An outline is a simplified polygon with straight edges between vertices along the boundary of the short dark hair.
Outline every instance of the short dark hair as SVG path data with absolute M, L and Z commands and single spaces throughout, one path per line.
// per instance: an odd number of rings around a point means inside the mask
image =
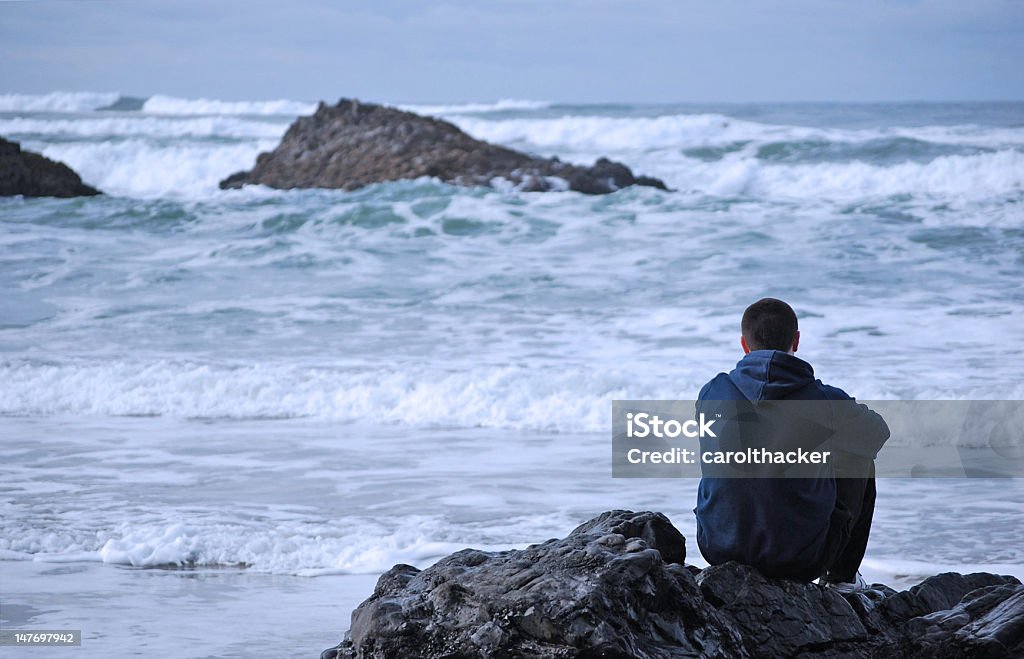
M 789 304 L 774 298 L 764 298 L 752 304 L 746 309 L 742 317 L 741 326 L 742 334 L 750 350 L 774 350 L 787 351 L 791 350 L 798 329 L 797 316 Z

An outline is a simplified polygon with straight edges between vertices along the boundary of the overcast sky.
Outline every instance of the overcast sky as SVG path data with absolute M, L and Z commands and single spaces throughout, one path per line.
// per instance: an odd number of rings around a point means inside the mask
M 373 101 L 446 102 L 513 98 L 572 102 L 978 100 L 1024 100 L 1024 3 L 1020 0 L 642 0 L 490 0 L 439 2 L 400 0 L 353 2 L 321 0 L 51 1 L 0 3 L 0 92 L 42 93 L 57 90 L 115 91 L 144 97 L 156 93 L 235 100 L 285 98 L 312 100 L 353 96 Z

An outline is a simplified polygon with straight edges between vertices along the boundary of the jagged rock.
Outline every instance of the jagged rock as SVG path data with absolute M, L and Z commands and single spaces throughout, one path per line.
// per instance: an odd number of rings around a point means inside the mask
M 665 562 L 683 564 L 686 558 L 685 539 L 682 535 L 663 514 L 650 512 L 633 513 L 629 511 L 614 510 L 605 512 L 582 524 L 572 531 L 571 535 L 616 534 L 628 538 L 638 538 L 643 540 L 651 547 L 657 549 Z
M 887 598 L 881 607 L 883 614 L 890 620 L 898 622 L 952 608 L 967 594 L 977 589 L 1006 583 L 1005 577 L 984 573 L 977 573 L 966 575 L 955 573 L 944 573 L 928 578 L 907 590 Z
M 906 627 L 915 649 L 921 656 L 942 657 L 1024 657 L 1024 586 L 1017 584 L 1002 584 L 983 587 L 970 591 L 954 606 L 947 610 L 941 610 L 909 620 Z
M 605 194 L 634 184 L 667 189 L 662 181 L 648 177 L 637 177 L 624 165 L 601 158 L 590 168 L 562 162 L 556 158 L 544 159 L 472 138 L 450 122 L 384 106 L 343 99 L 331 107 L 321 102 L 313 116 L 299 118 L 289 128 L 275 151 L 260 154 L 252 171 L 235 173 L 219 183 L 222 189 L 237 188 L 247 184 L 261 184 L 280 189 L 303 188 L 337 188 L 350 190 L 376 183 L 430 176 L 455 184 L 489 186 L 497 179 L 505 179 L 527 191 L 542 191 L 566 188 L 589 194 Z
M 51 160 L 37 153 L 22 150 L 19 143 L 0 138 L 0 196 L 22 195 L 26 197 L 64 197 L 91 196 L 102 194 L 97 190 L 83 183 L 78 174 L 65 164 Z
M 568 537 L 532 546 L 524 550 L 493 553 L 470 550 L 459 551 L 422 572 L 408 565 L 398 565 L 382 576 L 372 597 L 354 611 L 348 644 L 325 652 L 323 657 L 534 657 L 561 658 L 589 656 L 612 658 L 690 656 L 733 657 L 744 655 L 740 640 L 714 610 L 704 606 L 694 576 L 679 562 L 666 562 L 662 552 L 681 560 L 685 556 L 684 539 L 662 514 L 612 511 L 577 528 Z
M 835 590 L 793 581 L 766 578 L 757 571 L 733 562 L 704 569 L 697 579 L 706 602 L 728 617 L 737 629 L 750 656 L 789 657 L 826 648 L 830 653 L 823 656 L 840 656 L 867 639 L 867 631 L 851 605 Z
M 495 553 L 464 549 L 423 570 L 398 564 L 381 577 L 372 596 L 353 612 L 350 633 L 340 645 L 322 652 L 322 659 L 519 658 L 547 659 L 713 657 L 1024 657 L 1024 587 L 1013 577 L 984 574 L 935 576 L 902 593 L 877 583 L 870 591 L 845 596 L 819 585 L 767 578 L 752 568 L 730 563 L 701 570 L 685 565 L 685 540 L 663 514 L 617 510 L 604 513 L 578 527 L 568 536 L 518 550 Z

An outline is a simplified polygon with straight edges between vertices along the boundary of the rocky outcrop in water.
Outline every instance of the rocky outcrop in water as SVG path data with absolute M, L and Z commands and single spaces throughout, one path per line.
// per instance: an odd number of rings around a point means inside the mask
M 590 168 L 562 162 L 556 158 L 544 159 L 472 138 L 450 122 L 384 106 L 343 99 L 332 107 L 321 102 L 313 116 L 299 118 L 292 124 L 275 150 L 260 154 L 253 170 L 234 174 L 220 183 L 221 188 L 237 188 L 247 184 L 261 184 L 280 189 L 303 188 L 333 188 L 351 190 L 375 183 L 431 176 L 453 184 L 489 186 L 497 179 L 506 179 L 525 191 L 543 191 L 566 188 L 589 194 L 604 194 L 632 185 L 650 186 L 666 190 L 663 181 L 645 176 L 635 177 L 626 165 L 601 158 Z
M 26 197 L 64 197 L 91 196 L 102 194 L 97 190 L 83 183 L 78 174 L 65 164 L 51 160 L 37 153 L 22 150 L 19 143 L 0 138 L 0 196 L 9 196 L 22 195 Z
M 684 564 L 685 540 L 662 514 L 649 512 L 609 511 L 579 527 L 566 537 L 514 551 L 486 552 L 469 549 L 452 554 L 425 570 L 399 564 L 380 577 L 374 593 L 353 612 L 350 632 L 340 645 L 323 652 L 322 659 L 507 658 L 563 659 L 601 657 L 607 659 L 693 657 L 1024 657 L 1024 587 L 1016 578 L 989 574 L 940 574 L 902 593 L 877 584 L 872 591 L 844 596 L 818 585 L 766 578 L 755 570 L 733 563 L 700 570 Z

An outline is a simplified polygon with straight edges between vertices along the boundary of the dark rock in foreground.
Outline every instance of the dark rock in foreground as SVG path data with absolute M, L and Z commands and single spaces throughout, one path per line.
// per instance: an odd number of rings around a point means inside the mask
M 454 184 L 490 186 L 495 178 L 503 178 L 527 191 L 543 191 L 566 188 L 589 194 L 605 194 L 634 184 L 667 189 L 662 181 L 648 177 L 635 177 L 627 166 L 602 158 L 589 168 L 561 162 L 557 158 L 543 159 L 472 138 L 450 122 L 384 106 L 343 99 L 333 107 L 321 102 L 313 116 L 299 118 L 291 125 L 276 150 L 259 155 L 252 171 L 237 173 L 220 182 L 221 189 L 238 188 L 248 184 L 261 184 L 280 189 L 305 188 L 333 188 L 351 190 L 371 184 L 428 176 Z
M 22 195 L 26 197 L 64 197 L 91 196 L 102 194 L 97 190 L 83 183 L 79 175 L 66 165 L 49 159 L 37 153 L 22 150 L 19 143 L 0 138 L 0 196 Z
M 940 574 L 902 593 L 878 584 L 869 592 L 842 596 L 834 590 L 810 584 L 764 578 L 758 571 L 732 563 L 700 570 L 683 564 L 686 541 L 661 513 L 610 511 L 582 525 L 568 536 L 519 550 L 492 553 L 468 549 L 453 554 L 424 570 L 399 564 L 380 577 L 373 595 L 354 610 L 347 640 L 321 654 L 323 659 L 506 658 L 566 659 L 571 658 L 772 657 L 1024 657 L 1024 586 L 1012 576 Z

